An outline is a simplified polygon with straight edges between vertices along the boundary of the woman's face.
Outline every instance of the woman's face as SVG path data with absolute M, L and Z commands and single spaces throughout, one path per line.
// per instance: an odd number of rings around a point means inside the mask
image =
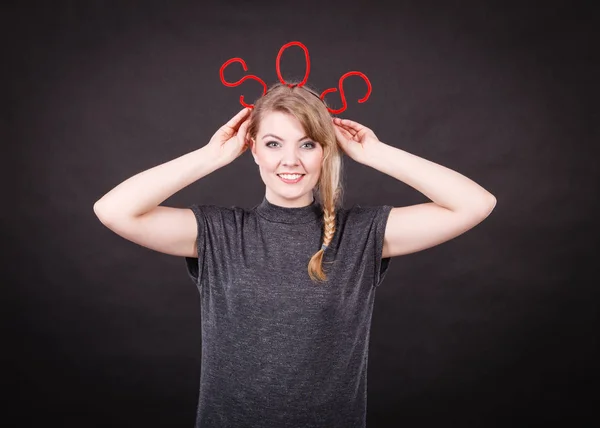
M 313 200 L 313 189 L 319 181 L 323 156 L 323 149 L 321 145 L 307 137 L 299 121 L 291 115 L 281 112 L 269 112 L 263 118 L 258 130 L 256 138 L 252 145 L 251 151 L 255 161 L 259 168 L 261 177 L 266 186 L 266 199 L 272 204 L 285 207 L 303 207 L 311 204 Z M 301 174 L 299 182 L 296 175 L 283 177 L 279 174 Z

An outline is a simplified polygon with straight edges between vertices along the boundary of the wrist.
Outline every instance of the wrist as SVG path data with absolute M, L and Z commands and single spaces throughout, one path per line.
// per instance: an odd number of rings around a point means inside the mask
M 198 149 L 194 152 L 195 156 L 199 159 L 199 162 L 208 173 L 212 172 L 226 165 L 231 161 L 225 159 L 217 152 L 214 149 L 211 145 L 207 145 Z
M 360 163 L 370 167 L 374 167 L 379 164 L 382 158 L 389 156 L 388 148 L 392 147 L 380 141 L 377 142 L 377 143 L 369 145 L 368 148 L 364 148 L 362 159 Z

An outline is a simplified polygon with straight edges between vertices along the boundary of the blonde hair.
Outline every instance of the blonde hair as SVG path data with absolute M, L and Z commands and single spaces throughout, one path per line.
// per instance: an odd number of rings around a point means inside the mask
M 301 124 L 308 137 L 323 146 L 323 157 L 320 177 L 314 189 L 313 196 L 321 205 L 323 209 L 323 245 L 329 246 L 333 238 L 336 228 L 336 213 L 341 204 L 343 188 L 341 183 L 342 163 L 342 154 L 339 150 L 332 120 L 326 105 L 315 91 L 305 85 L 301 87 L 296 86 L 290 87 L 281 83 L 277 83 L 270 88 L 266 94 L 257 100 L 249 118 L 247 137 L 255 141 L 261 121 L 266 114 L 272 112 L 281 112 L 289 114 L 296 118 Z M 308 265 L 308 273 L 312 281 L 326 281 L 327 277 L 322 267 L 324 251 L 321 247 L 311 258 Z M 287 82 L 293 86 L 298 82 Z

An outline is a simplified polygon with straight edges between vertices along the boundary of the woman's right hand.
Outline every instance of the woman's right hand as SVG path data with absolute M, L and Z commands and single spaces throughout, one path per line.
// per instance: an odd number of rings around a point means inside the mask
M 246 136 L 246 131 L 249 123 L 248 119 L 251 109 L 245 108 L 239 112 L 217 131 L 206 146 L 214 155 L 217 160 L 224 165 L 228 164 L 245 152 L 248 147 Z

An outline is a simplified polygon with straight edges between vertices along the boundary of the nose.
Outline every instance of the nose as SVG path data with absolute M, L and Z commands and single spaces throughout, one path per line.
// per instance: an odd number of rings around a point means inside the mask
M 282 156 L 281 163 L 284 165 L 298 165 L 300 162 L 300 158 L 297 151 L 295 147 L 288 147 L 286 151 L 285 149 Z

